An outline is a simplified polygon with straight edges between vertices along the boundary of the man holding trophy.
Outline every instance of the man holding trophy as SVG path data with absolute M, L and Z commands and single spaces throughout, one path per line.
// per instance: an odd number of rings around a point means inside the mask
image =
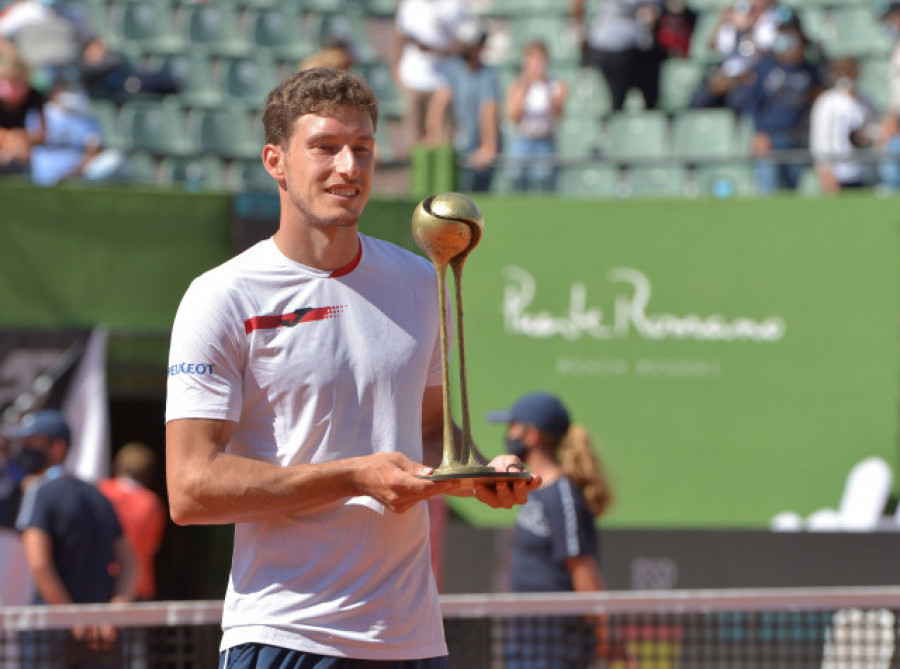
M 278 186 L 282 214 L 276 234 L 194 280 L 184 296 L 174 322 L 170 354 L 167 405 L 167 478 L 172 518 L 179 524 L 235 524 L 234 554 L 224 609 L 220 667 L 305 667 L 328 668 L 387 667 L 427 669 L 449 666 L 437 591 L 430 567 L 426 505 L 418 503 L 438 494 L 468 494 L 497 509 L 522 504 L 541 479 L 524 472 L 519 458 L 504 454 L 486 464 L 468 437 L 465 394 L 463 429 L 455 425 L 449 413 L 444 285 L 429 262 L 392 244 L 359 233 L 358 222 L 369 199 L 374 169 L 374 134 L 379 112 L 374 94 L 361 77 L 328 68 L 315 68 L 293 74 L 267 95 L 263 116 L 266 138 L 261 160 Z M 463 258 L 480 239 L 480 214 L 468 198 L 454 194 L 433 199 L 413 220 L 414 233 L 440 271 L 450 263 L 458 282 Z M 463 392 L 465 379 L 460 342 Z

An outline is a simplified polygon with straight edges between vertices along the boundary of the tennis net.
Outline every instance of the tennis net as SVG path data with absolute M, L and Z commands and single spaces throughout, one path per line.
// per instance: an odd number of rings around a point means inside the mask
M 900 667 L 900 660 L 895 658 L 900 614 L 900 587 L 842 588 L 589 593 L 445 595 L 441 598 L 453 669 L 549 668 L 570 669 L 632 668 L 765 669 L 775 668 L 874 669 Z M 95 668 L 203 669 L 217 665 L 221 601 L 144 603 L 118 606 L 102 605 L 0 608 L 0 668 L 85 666 Z M 85 630 L 115 630 L 115 634 L 93 642 Z

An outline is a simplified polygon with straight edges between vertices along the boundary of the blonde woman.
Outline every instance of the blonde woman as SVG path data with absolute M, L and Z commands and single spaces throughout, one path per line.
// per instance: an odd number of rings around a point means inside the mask
M 568 411 L 558 397 L 542 392 L 524 395 L 508 410 L 489 414 L 488 421 L 507 423 L 507 450 L 521 458 L 531 472 L 540 475 L 543 482 L 520 510 L 514 531 L 510 569 L 510 589 L 514 592 L 592 591 L 605 589 L 598 561 L 595 519 L 607 510 L 613 498 L 601 465 L 594 453 L 590 435 L 584 428 L 571 422 Z M 589 665 L 596 656 L 597 628 L 592 621 L 557 618 L 523 618 L 511 631 L 506 650 L 507 669 L 570 669 Z

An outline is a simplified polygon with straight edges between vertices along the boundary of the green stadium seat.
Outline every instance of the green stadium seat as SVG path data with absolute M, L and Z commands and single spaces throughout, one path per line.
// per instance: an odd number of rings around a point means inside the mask
M 251 46 L 240 31 L 239 10 L 224 3 L 183 6 L 178 15 L 182 33 L 192 45 L 207 49 L 211 54 L 222 55 L 243 55 L 251 52 Z
M 607 137 L 604 148 L 606 156 L 611 160 L 621 162 L 637 161 L 664 157 L 669 154 L 669 132 L 667 114 L 658 110 L 634 112 L 623 111 L 612 114 L 607 121 Z
M 227 189 L 225 175 L 225 165 L 220 158 L 213 156 L 174 157 L 170 156 L 164 158 L 160 161 L 158 183 L 163 186 L 178 187 L 193 191 L 223 191 Z
M 252 160 L 244 159 L 231 162 L 228 173 L 230 188 L 237 191 L 252 191 L 273 192 L 277 191 L 277 184 L 264 168 L 261 159 Z
M 187 121 L 188 132 L 194 137 L 200 152 L 217 155 L 230 159 L 239 158 L 259 159 L 264 144 L 263 129 L 244 107 L 222 106 L 214 108 L 192 110 L 189 114 Z
M 385 118 L 402 118 L 404 109 L 404 104 L 402 96 L 395 84 L 390 67 L 387 63 L 379 62 L 361 62 L 354 66 L 354 70 L 364 76 L 375 93 L 378 99 L 380 112 Z
M 715 28 L 718 22 L 718 13 L 714 10 L 700 12 L 692 34 L 689 54 L 691 59 L 695 61 L 707 63 L 720 61 L 721 57 L 714 49 L 710 49 L 707 43 Z
M 353 45 L 359 62 L 365 63 L 379 60 L 379 54 L 370 35 L 367 16 L 362 12 L 357 4 L 353 4 L 344 11 L 339 12 L 309 11 L 305 13 L 307 23 L 306 28 L 307 38 L 318 44 L 330 37 L 340 38 Z
M 139 45 L 146 52 L 180 52 L 186 48 L 186 43 L 176 30 L 173 10 L 165 0 L 131 0 L 126 2 L 116 2 L 109 7 L 109 17 L 108 22 L 110 33 L 118 38 L 113 44 L 133 42 Z
M 660 75 L 660 97 L 659 104 L 662 109 L 672 112 L 680 112 L 689 107 L 691 98 L 700 85 L 705 75 L 706 65 L 700 62 L 688 59 L 667 59 L 662 63 Z
M 600 72 L 595 67 L 562 67 L 557 69 L 557 74 L 566 80 L 569 85 L 569 94 L 564 111 L 565 117 L 589 117 L 597 122 L 612 110 L 611 98 L 608 87 Z
M 577 63 L 580 58 L 580 46 L 577 33 L 569 24 L 564 16 L 548 15 L 529 15 L 523 13 L 512 21 L 510 27 L 511 42 L 509 51 L 507 55 L 507 62 L 519 64 L 524 47 L 529 43 L 536 40 L 540 40 L 547 46 L 550 56 L 550 61 L 555 64 L 562 63 Z
M 278 84 L 279 78 L 275 62 L 270 57 L 259 54 L 255 56 L 222 58 L 220 64 L 220 83 L 225 94 L 234 101 L 240 102 L 252 107 L 261 107 L 268 92 Z
M 150 153 L 141 151 L 127 153 L 124 171 L 126 180 L 133 185 L 156 186 L 157 172 L 158 167 L 157 161 Z
M 837 8 L 831 11 L 827 21 L 822 28 L 821 41 L 827 45 L 829 55 L 834 56 L 842 55 L 861 56 L 871 54 L 888 54 L 892 46 L 890 39 L 885 35 L 875 13 L 871 10 L 857 7 Z
M 757 195 L 756 183 L 751 164 L 747 162 L 735 162 L 731 163 L 707 164 L 698 166 L 695 171 L 695 180 L 698 193 L 702 196 L 711 196 L 721 198 L 736 196 L 744 197 Z
M 570 198 L 607 198 L 618 197 L 622 194 L 619 171 L 615 166 L 604 164 L 592 164 L 581 166 L 564 166 L 560 169 L 557 181 L 557 193 Z
M 628 192 L 631 197 L 682 197 L 688 194 L 688 171 L 683 165 L 655 165 L 653 166 L 637 166 L 629 168 L 627 172 Z
M 399 0 L 364 0 L 365 11 L 367 15 L 375 17 L 382 17 L 393 18 L 397 12 Z
M 126 144 L 120 133 L 118 123 L 118 108 L 117 104 L 109 100 L 99 99 L 91 99 L 90 112 L 97 122 L 102 136 L 103 144 L 106 148 L 114 148 L 118 149 L 125 148 Z
M 279 60 L 292 62 L 292 68 L 301 60 L 317 50 L 317 45 L 306 37 L 301 13 L 282 7 L 248 9 L 245 16 L 254 49 L 271 55 Z
M 224 95 L 214 76 L 213 59 L 201 49 L 193 49 L 182 53 L 155 55 L 151 56 L 151 64 L 172 76 L 176 81 L 179 91 L 178 95 L 185 106 L 216 106 L 224 102 Z
M 733 111 L 726 109 L 693 109 L 684 111 L 672 120 L 672 150 L 674 155 L 681 159 L 691 162 L 701 162 L 705 159 L 718 159 L 735 156 L 744 152 L 736 144 L 737 136 Z
M 890 58 L 883 56 L 871 56 L 861 60 L 858 84 L 860 95 L 873 104 L 878 111 L 882 112 L 887 109 L 890 96 L 890 88 L 888 84 L 890 67 Z
M 598 119 L 582 117 L 565 117 L 559 122 L 556 135 L 556 145 L 559 156 L 563 158 L 584 158 L 592 156 L 597 146 L 600 128 L 600 123 Z
M 153 101 L 136 99 L 125 102 L 120 109 L 119 118 L 119 126 L 121 134 L 130 149 L 135 149 L 161 155 L 185 155 L 191 153 L 194 147 L 190 137 L 186 132 L 184 108 L 168 99 Z

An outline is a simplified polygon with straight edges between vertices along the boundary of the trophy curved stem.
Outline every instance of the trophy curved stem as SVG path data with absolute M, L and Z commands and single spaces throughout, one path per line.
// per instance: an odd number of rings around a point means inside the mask
M 467 385 L 463 315 L 462 285 L 461 280 L 464 259 L 451 261 L 451 268 L 454 276 L 456 317 L 458 345 L 460 388 L 461 414 L 463 438 L 459 458 L 462 463 L 467 466 L 480 464 L 474 460 L 474 449 L 472 441 Z
M 435 263 L 437 271 L 439 306 L 440 338 L 442 369 L 443 428 L 443 447 L 442 460 L 438 470 L 452 468 L 457 465 L 456 450 L 454 439 L 450 397 L 449 352 L 448 348 L 447 295 L 445 280 L 446 276 L 446 264 Z

